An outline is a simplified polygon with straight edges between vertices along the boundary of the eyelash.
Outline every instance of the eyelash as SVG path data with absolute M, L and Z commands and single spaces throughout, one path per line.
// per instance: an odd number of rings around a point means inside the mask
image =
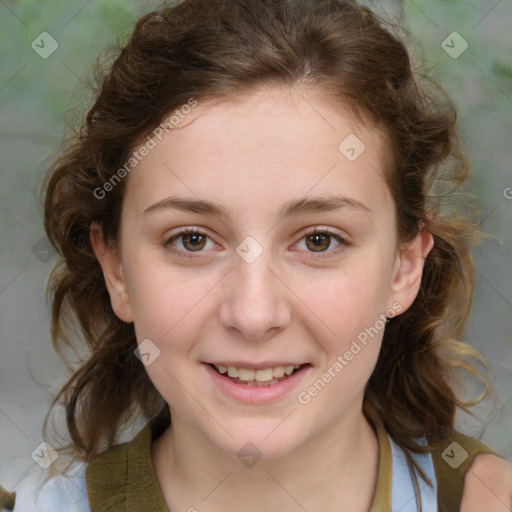
M 174 235 L 163 244 L 165 248 L 167 248 L 177 256 L 190 259 L 198 257 L 202 251 L 198 251 L 198 255 L 188 253 L 185 251 L 175 249 L 171 243 L 187 234 L 198 234 L 210 239 L 210 238 L 206 233 L 194 228 L 187 228 Z M 341 244 L 340 248 L 344 248 L 350 245 L 346 240 L 336 233 L 333 232 L 326 228 L 322 228 L 314 227 L 316 228 L 312 231 L 305 233 L 299 241 L 303 240 L 303 239 L 316 234 L 322 234 L 327 235 L 333 238 Z M 321 259 L 326 259 L 326 256 L 308 256 L 308 258 L 320 260 Z M 325 254 L 325 252 L 321 253 L 312 253 L 310 254 Z M 326 252 L 330 253 L 336 251 L 336 250 Z

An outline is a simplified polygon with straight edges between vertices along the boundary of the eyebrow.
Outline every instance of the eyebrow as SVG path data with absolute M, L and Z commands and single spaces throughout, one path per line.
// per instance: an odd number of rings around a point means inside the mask
M 279 213 L 279 220 L 303 214 L 328 212 L 345 208 L 348 208 L 368 213 L 372 211 L 364 204 L 354 199 L 341 196 L 329 196 L 327 197 L 308 197 L 290 200 L 284 204 Z M 148 214 L 170 209 L 174 209 L 186 212 L 218 217 L 225 220 L 231 219 L 230 211 L 218 203 L 206 200 L 198 199 L 189 199 L 177 197 L 168 197 L 148 207 L 143 214 Z

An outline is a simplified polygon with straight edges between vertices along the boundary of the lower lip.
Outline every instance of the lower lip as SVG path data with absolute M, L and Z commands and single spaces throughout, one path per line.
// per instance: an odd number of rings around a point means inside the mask
M 236 400 L 246 403 L 253 404 L 267 403 L 277 400 L 285 395 L 298 386 L 305 376 L 311 370 L 312 366 L 308 364 L 301 367 L 290 376 L 278 383 L 268 386 L 250 386 L 233 382 L 231 379 L 220 374 L 209 364 L 203 363 L 206 369 L 213 381 L 223 392 Z

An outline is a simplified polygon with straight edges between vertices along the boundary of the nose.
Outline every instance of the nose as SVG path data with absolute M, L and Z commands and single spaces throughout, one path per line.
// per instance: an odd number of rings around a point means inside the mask
M 252 341 L 263 341 L 273 336 L 285 328 L 289 324 L 291 317 L 291 309 L 289 301 L 290 291 L 282 277 L 272 269 L 272 259 L 268 251 L 264 251 L 255 261 L 247 262 L 237 254 L 234 255 L 234 263 L 231 271 L 224 277 L 222 302 L 220 308 L 220 320 L 225 328 L 239 337 Z

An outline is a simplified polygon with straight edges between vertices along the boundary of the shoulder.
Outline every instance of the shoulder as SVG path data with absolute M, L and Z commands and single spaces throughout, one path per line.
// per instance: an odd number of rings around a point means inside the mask
M 461 512 L 478 512 L 485 510 L 488 512 L 506 512 L 512 510 L 512 463 L 498 456 L 489 454 L 480 454 L 475 458 L 473 463 L 465 475 L 463 496 L 461 506 Z
M 436 475 L 439 512 L 450 512 L 457 510 L 464 512 L 493 512 L 510 511 L 511 490 L 512 480 L 509 473 L 510 465 L 494 451 L 489 447 L 480 441 L 454 430 L 443 440 L 430 446 Z M 487 489 L 498 503 L 502 502 L 502 508 L 490 508 L 491 501 L 485 498 L 483 503 L 480 496 L 486 496 L 481 489 Z M 478 502 L 475 497 L 478 493 L 480 497 Z M 485 502 L 486 506 L 481 505 Z

